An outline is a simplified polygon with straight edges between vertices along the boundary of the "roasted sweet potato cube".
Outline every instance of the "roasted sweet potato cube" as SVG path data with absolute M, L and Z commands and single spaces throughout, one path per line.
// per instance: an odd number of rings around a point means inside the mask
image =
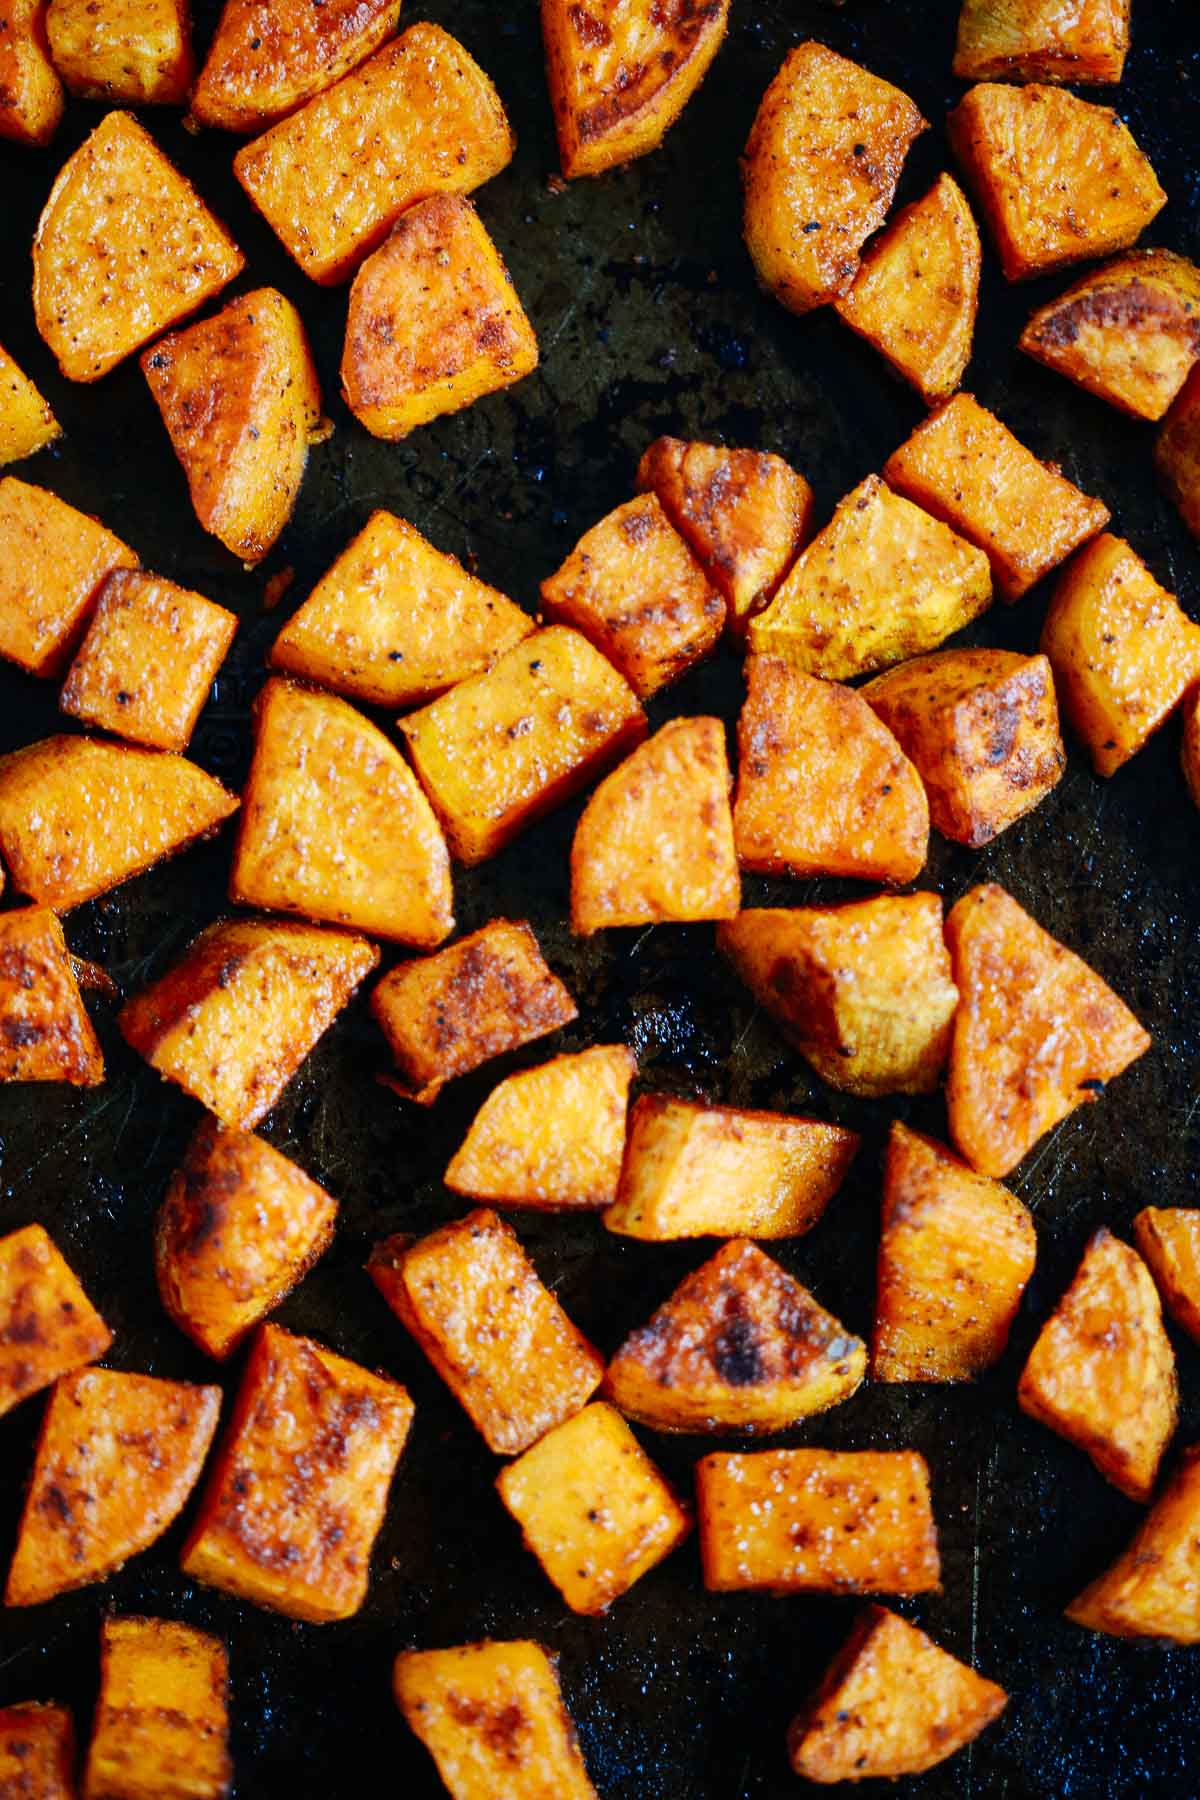
M 215 1119 L 206 1116 L 192 1137 L 181 1168 L 172 1177 L 156 1222 L 155 1265 L 160 1297 L 169 1316 L 204 1352 L 220 1360 L 229 1357 L 253 1329 L 304 1277 L 332 1240 L 338 1203 L 298 1167 L 262 1139 L 247 1132 L 222 1130 Z
M 1138 1529 L 1130 1545 L 1107 1570 L 1082 1591 L 1066 1611 L 1066 1616 L 1087 1629 L 1123 1638 L 1153 1638 L 1190 1646 L 1200 1642 L 1200 1445 L 1186 1448 L 1176 1472 Z
M 671 720 L 604 779 L 589 800 L 576 830 L 571 849 L 571 925 L 577 935 L 588 935 L 604 928 L 667 922 L 733 918 L 740 906 L 741 892 L 729 798 L 732 785 L 722 720 L 703 717 Z
M 779 1593 L 804 1592 L 913 1594 L 939 1588 L 940 1562 L 925 1459 L 916 1452 L 837 1452 L 821 1448 L 708 1455 L 696 1467 L 698 1521 L 705 1586 L 714 1591 L 749 1589 Z
M 1130 39 L 1130 0 L 1083 0 L 1064 8 L 1058 0 L 962 0 L 953 73 L 962 80 L 1027 80 L 1085 85 L 1106 85 L 1120 83 Z
M 411 524 L 385 511 L 376 511 L 323 577 L 274 642 L 269 658 L 274 666 L 371 704 L 397 708 L 430 700 L 464 678 L 483 671 L 534 629 L 534 621 L 508 598 L 470 574 L 456 558 L 435 548 Z
M 102 1356 L 112 1342 L 112 1335 L 50 1237 L 40 1225 L 30 1225 L 0 1238 L 0 1415 L 70 1371 Z
M 57 1705 L 29 1702 L 0 1709 L 0 1793 L 18 1800 L 75 1800 L 75 1734 L 71 1712 Z
M 993 415 L 968 394 L 960 393 L 932 414 L 888 460 L 883 473 L 892 486 L 986 552 L 997 588 L 1003 600 L 1014 601 L 1109 521 L 1108 507 L 1077 489 L 1055 465 L 1041 462 Z
M 400 14 L 402 0 L 323 0 L 319 8 L 306 0 L 226 0 L 212 41 L 190 99 L 190 119 L 197 124 L 246 134 L 263 130 L 345 76 L 393 34 Z
M 398 721 L 420 780 L 438 816 L 454 856 L 463 864 L 476 864 L 496 853 L 523 829 L 570 798 L 646 736 L 646 717 L 627 683 L 585 637 L 562 626 L 551 626 L 530 636 L 503 655 L 489 671 L 463 681 L 428 706 Z
M 500 1472 L 496 1485 L 503 1502 L 521 1528 L 524 1541 L 573 1612 L 599 1615 L 678 1545 L 691 1530 L 691 1515 L 644 1451 L 621 1415 L 605 1402 L 594 1402 L 552 1431 Z
M 390 1483 L 409 1430 L 414 1407 L 404 1387 L 334 1354 L 315 1342 L 266 1323 L 254 1340 L 230 1422 L 220 1444 L 181 1563 L 187 1576 L 291 1617 L 315 1623 L 347 1618 L 359 1610 L 367 1593 L 371 1550 L 383 1518 Z
M 552 1292 L 543 1285 L 513 1230 L 493 1212 L 481 1209 L 414 1242 L 401 1237 L 385 1240 L 374 1249 L 367 1269 L 384 1299 L 408 1329 L 495 1453 L 517 1455 L 581 1409 L 599 1385 L 604 1373 L 603 1359 L 565 1314 Z
M 779 656 L 814 676 L 844 680 L 930 650 L 978 616 L 991 603 L 992 585 L 986 557 L 920 505 L 914 505 L 872 474 L 841 500 L 832 518 L 799 557 L 768 607 L 749 622 L 748 642 L 753 652 Z
M 921 780 L 892 733 L 859 694 L 835 682 L 817 679 L 778 656 L 751 655 L 746 662 L 747 696 L 738 719 L 738 778 L 733 813 L 735 845 L 740 866 L 751 871 L 803 878 L 827 874 L 900 884 L 913 880 L 926 863 L 930 812 Z
M 1155 445 L 1155 464 L 1161 483 L 1192 534 L 1200 539 L 1200 365 L 1192 371 L 1167 416 Z
M 760 104 L 743 157 L 745 239 L 761 283 L 792 311 L 802 314 L 843 294 L 855 276 L 863 243 L 885 222 L 910 145 L 928 124 L 905 93 L 819 43 L 808 40 L 790 51 Z
M 359 935 L 280 921 L 242 919 L 219 921 L 198 936 L 178 963 L 124 1006 L 117 1022 L 127 1041 L 162 1075 L 195 1096 L 230 1129 L 249 1129 L 268 1112 L 305 1057 L 379 959 L 379 951 Z
M 920 1774 L 940 1764 L 972 1741 L 1001 1714 L 1008 1701 L 1004 1690 L 943 1650 L 915 1626 L 884 1607 L 870 1606 L 864 1611 L 815 1692 L 791 1724 L 788 1735 L 789 1757 L 794 1771 L 808 1782 L 823 1785 Z
M 195 74 L 188 0 L 48 0 L 46 30 L 54 66 L 70 92 L 86 99 L 135 106 L 150 104 L 183 104 Z
M 642 700 L 676 679 L 716 647 L 725 619 L 725 605 L 667 515 L 656 494 L 648 493 L 623 504 L 587 532 L 557 572 L 540 584 L 545 615 L 582 632 L 619 670 Z
M 759 1002 L 774 1016 L 784 1035 L 830 1085 L 861 1096 L 932 1092 L 946 1057 L 958 998 L 942 933 L 942 904 L 935 893 L 914 893 L 828 907 L 748 910 L 718 927 L 718 945 Z
M 249 197 L 305 273 L 325 285 L 344 281 L 408 207 L 436 193 L 469 193 L 509 163 L 516 144 L 499 96 L 488 77 L 457 40 L 433 23 L 421 21 L 387 43 L 360 66 L 237 152 L 233 170 Z M 322 168 L 320 191 L 315 193 L 310 171 Z
M 811 1293 L 745 1237 L 728 1242 L 683 1282 L 643 1327 L 630 1334 L 612 1357 L 605 1379 L 605 1396 L 629 1418 L 661 1431 L 769 1433 L 786 1429 L 849 1398 L 861 1383 L 866 1369 L 866 1346 L 818 1303 Z
M 37 676 L 56 677 L 67 661 L 104 581 L 114 570 L 134 568 L 138 561 L 137 554 L 97 521 L 71 507 L 49 491 L 9 477 L 0 478 L 0 655 Z
M 435 947 L 454 929 L 449 853 L 434 814 L 402 754 L 375 725 L 341 698 L 302 687 L 275 676 L 263 688 L 256 706 L 255 753 L 245 788 L 242 816 L 230 883 L 230 897 L 251 906 L 291 912 L 421 947 Z
M 392 1084 L 406 1096 L 425 1106 L 434 1102 L 444 1083 L 503 1053 L 540 1038 L 576 1019 L 578 1010 L 570 994 L 546 964 L 529 924 L 498 919 L 434 955 L 401 963 L 380 981 L 371 995 L 371 1009 L 387 1039 L 403 1079 Z
M 510 1076 L 495 1087 L 476 1115 L 467 1136 L 445 1172 L 444 1183 L 453 1191 L 478 1200 L 551 1209 L 598 1209 L 612 1204 L 616 1197 L 625 1143 L 628 1090 L 637 1070 L 634 1054 L 623 1046 L 597 1046 Z
M 1196 806 L 1200 809 L 1200 687 L 1197 687 L 1185 700 L 1183 707 L 1183 728 L 1181 752 L 1181 761 L 1186 783 L 1192 799 Z
M 102 1052 L 80 994 L 78 982 L 57 916 L 47 908 L 31 906 L 0 913 L 0 1081 L 63 1081 L 83 1087 L 97 1086 L 105 1078 Z
M 1160 1299 L 1148 1269 L 1134 1250 L 1102 1227 L 1090 1240 L 1076 1275 L 1039 1335 L 1019 1380 L 1018 1401 L 1024 1411 L 1087 1453 L 1102 1476 L 1136 1501 L 1149 1500 L 1163 1455 L 1175 1428 L 1178 1402 L 1174 1354 L 1163 1325 Z
M 54 136 L 64 111 L 63 89 L 49 56 L 45 32 L 45 0 L 0 0 L 0 136 L 26 145 L 47 146 Z
M 1200 1208 L 1148 1208 L 1142 1210 L 1133 1221 L 1133 1232 L 1137 1246 L 1156 1283 L 1162 1300 L 1173 1319 L 1196 1340 L 1200 1342 Z
M 61 435 L 61 429 L 50 407 L 33 382 L 0 345 L 0 467 L 31 456 Z M 0 121 L 4 117 L 0 100 Z
M 232 1788 L 232 1766 L 228 1750 L 228 1661 L 224 1643 L 208 1634 L 174 1622 L 129 1616 L 102 1620 L 100 1688 L 83 1785 L 83 1800 L 224 1800 Z

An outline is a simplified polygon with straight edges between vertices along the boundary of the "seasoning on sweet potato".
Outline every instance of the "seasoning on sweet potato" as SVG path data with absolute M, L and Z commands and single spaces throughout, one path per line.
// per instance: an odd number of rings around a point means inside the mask
M 441 823 L 454 857 L 466 865 L 476 864 L 496 853 L 522 830 L 571 797 L 625 754 L 646 735 L 646 718 L 633 692 L 611 664 L 579 632 L 553 625 L 516 644 L 486 672 L 462 681 L 428 706 L 398 721 L 418 776 Z
M 76 1800 L 75 1769 L 76 1758 L 74 1725 L 71 1713 L 66 1708 L 47 1703 L 25 1702 L 0 1709 L 0 1793 L 14 1800 Z
M 493 1451 L 502 1455 L 518 1455 L 583 1407 L 604 1377 L 604 1360 L 562 1310 L 552 1291 L 543 1285 L 512 1229 L 491 1210 L 480 1209 L 419 1239 L 390 1238 L 375 1246 L 367 1269 L 384 1299 L 411 1333 Z
M 136 567 L 137 554 L 93 518 L 74 509 L 47 490 L 9 476 L 0 478 L 0 655 L 37 676 L 57 676 L 66 663 L 104 580 L 116 569 Z
M 21 144 L 45 147 L 53 139 L 65 107 L 62 87 L 49 56 L 45 32 L 45 0 L 0 0 L 0 136 Z
M 999 420 L 967 393 L 959 393 L 922 423 L 885 464 L 884 475 L 893 487 L 986 552 L 1001 598 L 1013 602 L 1109 521 L 1108 507 L 1078 490 L 1055 465 L 1039 461 Z
M 743 156 L 744 236 L 761 283 L 791 310 L 802 314 L 843 294 L 855 277 L 863 243 L 885 222 L 910 145 L 928 125 L 913 102 L 900 90 L 818 42 L 806 41 L 789 52 L 759 107 Z
M 151 104 L 179 105 L 185 101 L 195 73 L 188 0 L 48 0 L 46 30 L 54 66 L 69 92 L 85 99 L 132 106 Z
M 437 193 L 468 193 L 507 166 L 516 146 L 501 100 L 489 78 L 456 39 L 433 23 L 421 21 L 376 51 L 367 61 L 237 152 L 233 170 L 249 197 L 305 273 L 325 285 L 344 281 L 408 207 Z M 323 170 L 319 188 L 313 187 L 313 168 Z
M 205 1633 L 172 1621 L 127 1616 L 103 1619 L 101 1626 L 100 1688 L 83 1783 L 82 1800 L 223 1800 L 231 1792 L 233 1773 L 228 1747 L 228 1658 L 223 1642 Z
M 898 1092 L 932 1092 L 947 1054 L 958 996 L 942 934 L 942 905 L 939 895 L 917 892 L 828 907 L 749 909 L 717 928 L 717 944 L 758 1001 L 774 1017 L 784 1036 L 830 1085 L 867 1098 Z
M 577 1018 L 577 1007 L 568 991 L 546 964 L 529 924 L 498 919 L 432 956 L 402 962 L 383 977 L 371 994 L 371 1009 L 387 1039 L 402 1079 L 391 1083 L 399 1092 L 425 1106 L 433 1103 L 445 1082 L 466 1073 L 493 1058 L 553 1032 Z
M 627 1145 L 617 1199 L 604 1215 L 605 1226 L 620 1234 L 653 1242 L 707 1236 L 771 1239 L 799 1236 L 813 1227 L 841 1183 L 860 1145 L 857 1134 L 837 1125 L 777 1113 L 720 1106 L 658 1094 L 642 1094 L 635 1101 L 629 1115 Z
M 742 869 L 801 878 L 829 874 L 899 884 L 913 880 L 924 866 L 928 849 L 929 809 L 921 779 L 887 726 L 859 694 L 846 687 L 811 676 L 782 658 L 753 654 L 746 659 L 747 696 L 738 719 L 738 776 L 733 812 L 735 844 Z
M 49 908 L 29 906 L 0 913 L 0 1081 L 64 1081 L 83 1088 L 97 1085 L 104 1080 L 103 1054 L 81 997 L 77 978 L 57 917 Z
M 1078 0 L 1065 8 L 1059 0 L 962 0 L 953 73 L 961 79 L 975 81 L 995 79 L 1064 82 L 1081 85 L 1106 85 L 1120 83 L 1130 39 L 1130 0 Z
M 1200 365 L 1192 371 L 1168 413 L 1155 445 L 1155 464 L 1161 483 L 1192 534 L 1200 539 Z
M 230 1129 L 249 1129 L 269 1111 L 305 1057 L 379 959 L 379 951 L 358 934 L 263 918 L 218 921 L 203 932 L 161 978 L 127 1002 L 116 1021 L 127 1041 L 165 1077 L 196 1097 Z
M 290 1617 L 315 1623 L 348 1618 L 358 1611 L 366 1597 L 371 1551 L 386 1508 L 388 1490 L 411 1424 L 413 1405 L 404 1387 L 339 1356 L 313 1341 L 265 1323 L 254 1340 L 230 1421 L 218 1450 L 181 1562 L 185 1575 Z
M 1183 727 L 1181 751 L 1181 761 L 1185 780 L 1193 802 L 1200 809 L 1200 685 L 1185 698 L 1183 709 Z
M 0 344 L 0 467 L 31 456 L 61 435 L 61 429 L 50 407 L 33 382 Z
M 940 1764 L 975 1739 L 1005 1708 L 1008 1697 L 1003 1689 L 945 1651 L 911 1623 L 882 1606 L 873 1605 L 865 1609 L 817 1689 L 793 1721 L 788 1731 L 788 1752 L 793 1770 L 806 1781 L 821 1785 L 918 1775 Z
M 625 1143 L 628 1090 L 637 1071 L 635 1057 L 625 1046 L 596 1046 L 512 1075 L 495 1087 L 475 1116 L 464 1142 L 444 1173 L 446 1187 L 474 1199 L 546 1209 L 598 1209 L 612 1204 L 616 1198 Z
M 229 1357 L 251 1331 L 304 1277 L 331 1242 L 338 1210 L 337 1201 L 299 1168 L 262 1139 L 250 1133 L 222 1129 L 214 1118 L 206 1115 L 192 1136 L 181 1168 L 173 1174 L 156 1222 L 154 1249 L 158 1291 L 168 1316 L 207 1354 L 221 1361 Z
M 1172 1318 L 1193 1338 L 1200 1342 L 1200 1209 L 1179 1207 L 1162 1208 L 1148 1207 L 1139 1212 L 1133 1222 L 1133 1231 L 1138 1250 L 1153 1276 L 1163 1302 Z
M 801 554 L 768 607 L 751 620 L 747 637 L 752 652 L 780 656 L 809 674 L 842 681 L 932 649 L 983 612 L 992 600 L 992 584 L 986 557 L 927 510 L 894 492 L 878 476 L 870 475 L 840 501 L 830 521 Z
M 36 1223 L 0 1237 L 0 1415 L 65 1374 L 105 1354 L 113 1337 L 49 1235 Z
M 1088 1629 L 1123 1638 L 1152 1638 L 1189 1646 L 1200 1643 L 1200 1445 L 1184 1449 L 1179 1466 L 1138 1529 L 1131 1543 L 1113 1564 L 1083 1590 L 1066 1610 L 1066 1617 Z
M 401 12 L 401 0 L 325 0 L 317 7 L 308 0 L 226 0 L 214 35 L 190 99 L 190 118 L 195 124 L 242 133 L 260 132 L 341 79 L 392 35 Z

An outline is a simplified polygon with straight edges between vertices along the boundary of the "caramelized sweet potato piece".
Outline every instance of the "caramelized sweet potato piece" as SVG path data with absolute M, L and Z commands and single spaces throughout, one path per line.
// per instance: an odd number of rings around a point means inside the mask
M 83 1088 L 97 1085 L 104 1080 L 104 1058 L 83 1001 L 58 918 L 47 908 L 30 906 L 0 913 L 0 1081 L 64 1081 Z
M 30 1225 L 0 1238 L 0 1415 L 67 1373 L 103 1355 L 112 1342 L 112 1335 L 50 1237 L 40 1225 Z
M 31 456 L 61 435 L 61 429 L 50 407 L 32 381 L 0 345 L 0 467 Z M 0 99 L 0 121 L 4 116 Z
M 761 283 L 792 311 L 802 314 L 843 294 L 855 277 L 863 243 L 884 223 L 910 145 L 928 125 L 908 95 L 818 42 L 806 41 L 790 51 L 761 102 L 743 157 L 745 239 Z
M 87 99 L 125 105 L 183 104 L 195 74 L 188 0 L 49 0 L 45 26 L 54 65 L 69 92 Z
M 1192 799 L 1196 806 L 1200 809 L 1200 687 L 1197 687 L 1185 700 L 1183 708 L 1183 730 L 1181 752 L 1181 761 L 1186 783 Z
M 1167 416 L 1155 445 L 1155 464 L 1161 483 L 1192 534 L 1200 539 L 1200 365 L 1192 371 Z
M 1088 1629 L 1123 1638 L 1153 1638 L 1190 1646 L 1200 1642 L 1200 1445 L 1184 1450 L 1179 1466 L 1126 1549 L 1109 1568 L 1081 1592 L 1066 1610 L 1066 1617 Z
M 64 110 L 63 88 L 50 60 L 45 32 L 45 0 L 0 0 L 0 137 L 31 146 L 46 146 L 53 139 Z
M 401 12 L 401 0 L 323 0 L 319 7 L 306 0 L 226 0 L 212 41 L 190 99 L 190 117 L 195 124 L 243 133 L 260 132 L 341 79 L 392 35 Z
M 1104 85 L 1120 83 L 1130 38 L 1130 0 L 1079 0 L 1065 8 L 1059 0 L 963 0 L 953 71 L 961 80 L 999 80 L 1063 81 L 1081 85 Z
M 224 1800 L 231 1790 L 233 1771 L 228 1749 L 228 1661 L 224 1643 L 208 1634 L 174 1622 L 138 1617 L 105 1618 L 101 1626 L 100 1688 L 83 1785 L 83 1800 Z
M 97 521 L 71 507 L 49 491 L 9 477 L 0 478 L 0 655 L 35 675 L 52 678 L 64 667 L 104 580 L 116 569 L 136 567 L 137 554 Z
M 1196 1340 L 1200 1342 L 1200 1208 L 1148 1208 L 1142 1210 L 1133 1221 L 1133 1232 L 1137 1246 L 1156 1283 L 1162 1300 L 1173 1319 Z
M 16 1800 L 76 1800 L 75 1769 L 76 1759 L 74 1725 L 70 1711 L 57 1705 L 29 1702 L 0 1709 L 0 1793 Z

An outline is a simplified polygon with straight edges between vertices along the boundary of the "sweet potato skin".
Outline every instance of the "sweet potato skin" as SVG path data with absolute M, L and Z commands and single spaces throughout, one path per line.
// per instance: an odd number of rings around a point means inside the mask
M 1185 699 L 1183 707 L 1183 728 L 1181 750 L 1181 762 L 1186 784 L 1194 804 L 1200 809 L 1200 687 Z
M 61 429 L 50 407 L 33 382 L 0 344 L 0 467 L 31 456 L 61 435 Z M 0 99 L 0 120 L 3 115 Z
M 1194 537 L 1200 538 L 1200 365 L 1192 371 L 1167 415 L 1155 445 L 1155 464 L 1161 483 Z
M 45 32 L 45 0 L 0 0 L 0 137 L 25 145 L 43 147 L 53 141 L 65 107 L 62 87 L 49 56 Z
M 75 1800 L 75 1733 L 72 1715 L 65 1707 L 28 1701 L 0 1709 L 0 1794 L 11 1794 L 15 1800 L 24 1793 L 32 1800 Z
M 185 100 L 196 69 L 191 44 L 190 10 L 186 0 L 105 0 L 102 6 L 91 0 L 49 0 L 45 26 L 55 68 L 70 92 L 86 99 L 136 106 L 148 104 L 180 105 Z
M 1104 85 L 1120 83 L 1130 39 L 1130 0 L 1083 0 L 1066 10 L 1056 0 L 963 0 L 952 72 L 960 79 L 972 81 L 994 80 L 1063 81 L 1081 85 Z
M 401 11 L 401 0 L 324 0 L 320 8 L 292 0 L 227 0 L 190 100 L 190 118 L 196 124 L 245 134 L 262 131 L 341 79 L 376 50 L 395 30 Z
M 1080 1593 L 1066 1611 L 1066 1617 L 1085 1628 L 1123 1638 L 1153 1638 L 1184 1645 L 1200 1644 L 1200 1445 L 1186 1448 L 1170 1481 L 1142 1523 L 1129 1546 L 1110 1567 Z
M 228 1749 L 228 1658 L 223 1642 L 205 1633 L 175 1622 L 128 1616 L 102 1621 L 100 1690 L 82 1788 L 82 1800 L 223 1800 L 231 1792 L 233 1771 Z
M 102 1356 L 112 1343 L 112 1335 L 50 1237 L 40 1225 L 30 1225 L 0 1238 L 0 1415 L 67 1373 Z
M 104 580 L 115 570 L 135 568 L 138 555 L 96 520 L 74 509 L 47 490 L 9 476 L 0 479 L 0 655 L 35 675 L 48 678 L 59 674 L 66 663 Z
M 1138 1250 L 1152 1275 L 1164 1304 L 1172 1317 L 1192 1338 L 1200 1343 L 1200 1209 L 1147 1207 L 1133 1220 L 1133 1233 Z
M 104 1080 L 103 1054 L 83 1002 L 58 918 L 47 908 L 32 906 L 0 913 L 0 1081 L 64 1081 L 79 1087 L 94 1087 Z

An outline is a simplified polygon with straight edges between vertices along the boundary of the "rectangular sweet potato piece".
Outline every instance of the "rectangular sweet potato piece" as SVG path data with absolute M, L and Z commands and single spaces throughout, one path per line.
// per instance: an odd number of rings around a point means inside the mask
M 97 1085 L 105 1078 L 102 1052 L 83 1002 L 58 918 L 48 908 L 34 906 L 0 913 L 0 1081 L 65 1081 L 84 1088 Z
M 97 521 L 71 507 L 48 491 L 8 476 L 0 480 L 0 654 L 36 676 L 57 676 L 66 662 L 105 579 L 116 569 L 137 567 L 137 555 Z
M 31 1225 L 0 1238 L 0 1415 L 68 1372 L 102 1356 L 112 1342 L 112 1335 L 50 1237 L 40 1225 Z
M 952 72 L 961 80 L 1018 80 L 1064 82 L 1080 85 L 1104 85 L 1120 83 L 1130 40 L 1130 0 L 1079 0 L 1066 8 L 1057 0 L 963 0 Z
M 323 0 L 319 7 L 306 0 L 226 0 L 206 58 L 190 97 L 190 120 L 197 124 L 244 134 L 263 130 L 345 76 L 393 34 L 401 11 L 401 0 Z
M 1066 1617 L 1086 1628 L 1118 1637 L 1159 1639 L 1183 1645 L 1200 1644 L 1200 1445 L 1185 1448 L 1178 1468 L 1129 1544 L 1113 1564 L 1084 1590 L 1066 1610 Z
M 1200 366 L 1194 368 L 1168 413 L 1155 445 L 1155 464 L 1161 483 L 1192 535 L 1200 539 Z
M 228 1660 L 224 1643 L 208 1634 L 175 1622 L 126 1616 L 102 1621 L 100 1687 L 81 1800 L 224 1800 L 231 1790 L 233 1770 L 228 1750 Z
M 45 0 L 0 0 L 0 137 L 28 145 L 45 146 L 53 139 L 65 108 L 62 86 L 50 59 L 44 24 Z
M 75 1800 L 75 1738 L 73 1718 L 66 1708 L 51 1704 L 27 1702 L 0 1709 L 0 1795 L 11 1796 L 13 1800 Z
M 0 466 L 29 457 L 57 438 L 61 430 L 49 405 L 33 382 L 0 344 Z
M 183 104 L 195 73 L 189 0 L 73 0 L 49 0 L 46 17 L 47 36 L 55 67 L 71 94 L 112 105 Z

